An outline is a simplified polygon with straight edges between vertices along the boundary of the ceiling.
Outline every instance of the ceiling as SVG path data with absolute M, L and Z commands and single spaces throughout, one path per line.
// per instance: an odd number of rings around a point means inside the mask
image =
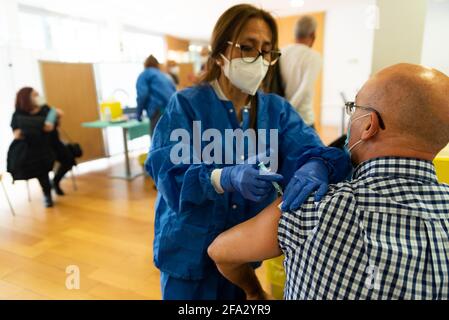
M 22 4 L 45 9 L 60 13 L 98 20 L 118 21 L 154 32 L 170 34 L 188 39 L 207 40 L 218 17 L 229 7 L 243 1 L 235 0 L 17 0 Z M 304 0 L 304 5 L 300 7 L 294 7 L 291 3 L 301 3 L 302 0 L 247 0 L 243 2 L 255 4 L 268 10 L 279 17 L 304 12 L 327 10 L 337 6 L 344 6 L 364 2 L 368 4 L 374 0 Z

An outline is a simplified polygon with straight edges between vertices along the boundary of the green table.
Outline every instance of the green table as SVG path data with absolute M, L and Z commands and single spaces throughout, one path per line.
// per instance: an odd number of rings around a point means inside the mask
M 124 146 L 125 162 L 126 172 L 125 176 L 119 176 L 115 178 L 124 178 L 129 181 L 133 180 L 137 177 L 142 175 L 142 173 L 138 174 L 132 174 L 131 169 L 129 154 L 128 141 L 147 135 L 149 135 L 150 125 L 149 121 L 150 120 L 146 119 L 141 122 L 136 120 L 132 120 L 121 122 L 97 121 L 84 123 L 81 125 L 85 128 L 101 129 L 114 128 L 121 128 L 123 132 L 123 140 Z

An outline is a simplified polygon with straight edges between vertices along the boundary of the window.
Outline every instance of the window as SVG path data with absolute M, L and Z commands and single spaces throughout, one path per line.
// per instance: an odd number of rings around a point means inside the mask
M 96 62 L 116 59 L 120 53 L 118 40 L 105 23 L 92 21 L 80 18 L 53 13 L 27 7 L 19 12 L 19 24 L 22 48 L 35 50 L 42 52 L 51 53 L 52 59 L 61 61 L 72 62 Z
M 21 37 L 21 44 L 23 48 L 35 50 L 44 50 L 49 49 L 50 45 L 44 17 L 39 15 L 25 12 L 19 12 L 19 25 Z
M 57 52 L 60 60 L 69 61 L 83 61 L 88 62 L 101 60 L 100 26 L 98 24 L 67 18 L 49 17 L 47 18 L 49 26 L 51 38 L 51 49 Z
M 166 61 L 166 48 L 164 36 L 155 35 L 131 26 L 125 27 L 122 33 L 114 29 L 114 26 L 102 21 L 93 21 L 86 19 L 48 11 L 42 9 L 19 5 L 20 29 L 22 48 L 38 51 L 41 58 L 70 62 L 113 62 L 122 61 L 142 63 L 148 55 L 153 54 L 162 63 Z
M 150 54 L 154 55 L 159 61 L 160 63 L 164 63 L 166 61 L 165 44 L 164 38 L 162 36 L 154 35 L 138 32 L 125 31 L 123 34 L 123 47 L 124 59 L 127 61 L 139 62 L 143 62 Z

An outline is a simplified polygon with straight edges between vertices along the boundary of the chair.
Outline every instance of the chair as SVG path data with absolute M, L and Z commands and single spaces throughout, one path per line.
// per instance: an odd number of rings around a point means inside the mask
M 27 192 L 28 202 L 32 202 L 31 195 L 30 187 L 29 184 L 29 180 L 20 180 L 21 181 L 25 181 L 26 185 Z M 16 182 L 19 181 L 19 180 L 13 180 L 12 183 L 14 186 Z
M 16 215 L 13 207 L 9 197 L 6 189 L 3 183 L 3 174 L 0 173 L 0 183 L 4 193 L 5 197 L 7 201 L 12 214 L 14 216 Z
M 73 168 L 70 172 L 71 173 L 71 177 L 73 189 L 74 191 L 78 191 L 78 189 L 76 179 Z M 25 180 L 26 184 L 27 192 L 28 202 L 32 202 L 31 193 L 29 183 L 30 180 Z M 5 190 L 4 186 L 2 181 L 2 186 L 4 190 L 5 196 L 7 197 L 8 201 L 9 204 L 12 211 L 13 212 L 14 212 L 8 197 L 6 193 L 6 188 Z M 13 183 L 14 185 L 16 181 L 13 181 Z M 12 214 L 15 215 L 15 213 Z
M 70 176 L 72 183 L 73 191 L 78 191 L 78 189 L 75 173 L 75 168 L 77 168 L 77 167 L 75 164 L 70 171 L 70 174 L 71 178 Z M 53 172 L 55 172 L 54 170 Z
M 71 174 L 71 178 L 73 189 L 74 191 L 78 191 L 78 188 L 75 175 L 74 172 L 73 168 L 70 172 Z M 26 184 L 28 200 L 30 202 L 32 202 L 31 193 L 29 184 L 29 180 L 25 180 Z M 13 181 L 13 185 L 15 182 L 16 181 Z

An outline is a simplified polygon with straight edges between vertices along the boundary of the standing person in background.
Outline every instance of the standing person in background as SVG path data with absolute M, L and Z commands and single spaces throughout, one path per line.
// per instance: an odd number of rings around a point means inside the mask
M 296 44 L 291 45 L 283 49 L 280 64 L 282 79 L 285 91 L 285 97 L 301 116 L 307 125 L 314 127 L 315 118 L 313 108 L 314 86 L 320 72 L 322 64 L 322 60 L 320 54 L 312 49 L 316 37 L 317 21 L 311 16 L 303 16 L 297 23 L 295 32 Z
M 160 65 L 157 59 L 151 54 L 144 63 L 145 70 L 140 75 L 137 81 L 136 87 L 137 91 L 137 119 L 141 122 L 144 109 L 151 122 L 150 127 L 150 132 L 152 134 L 171 97 L 176 91 L 175 84 L 169 75 L 164 73 L 160 69 Z

